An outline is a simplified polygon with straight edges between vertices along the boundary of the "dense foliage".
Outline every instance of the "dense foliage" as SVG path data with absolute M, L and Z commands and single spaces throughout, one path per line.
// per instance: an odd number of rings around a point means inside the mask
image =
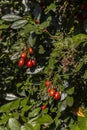
M 0 126 L 0 130 L 82 130 L 87 130 L 87 33 L 87 4 L 86 0 L 80 1 L 82 0 L 24 0 L 20 1 L 16 0 L 1 0 L 0 5 L 0 62 Z

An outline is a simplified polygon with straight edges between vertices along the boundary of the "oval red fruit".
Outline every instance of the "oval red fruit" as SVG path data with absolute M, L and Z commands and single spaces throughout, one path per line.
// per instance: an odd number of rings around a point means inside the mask
M 36 63 L 36 60 L 34 59 L 33 58 L 32 63 L 35 67 Z
M 51 89 L 49 86 L 47 90 L 49 93 Z
M 51 86 L 51 82 L 52 81 L 48 80 L 45 82 L 45 86 L 50 87 Z
M 25 58 L 27 58 L 27 54 L 25 52 L 21 54 L 21 58 L 27 59 Z
M 24 59 L 20 59 L 18 62 L 18 66 L 23 67 L 25 62 L 24 63 Z
M 44 105 L 40 107 L 43 109 L 46 109 L 47 107 L 48 106 Z
M 26 65 L 29 69 L 30 68 L 33 66 L 32 61 L 33 60 L 28 60 Z
M 34 54 L 33 48 L 31 46 L 28 50 L 28 51 L 30 55 Z
M 45 6 L 44 4 L 42 7 L 41 5 L 41 10 L 44 11 L 46 7 Z
M 51 89 L 49 93 L 51 95 L 49 96 L 54 96 L 55 94 L 55 90 L 53 89 Z
M 40 21 L 36 19 L 35 22 L 37 25 L 38 23 L 39 25 Z
M 59 100 L 61 96 L 60 92 L 56 92 L 54 96 L 54 98 L 55 100 Z

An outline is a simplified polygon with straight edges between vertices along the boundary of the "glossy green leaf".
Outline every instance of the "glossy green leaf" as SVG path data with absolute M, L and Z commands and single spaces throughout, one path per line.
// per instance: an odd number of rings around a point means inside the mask
M 31 112 L 29 112 L 29 117 L 34 117 L 38 115 L 41 109 L 42 108 L 37 108 L 35 109 Z
M 21 130 L 21 126 L 19 122 L 14 118 L 10 118 L 8 122 L 8 127 L 9 125 L 10 130 Z
M 52 3 L 53 4 L 49 4 L 51 5 L 47 7 L 46 11 L 49 12 L 51 10 L 55 11 L 56 9 L 56 4 Z
M 40 127 L 41 129 L 40 124 L 37 124 L 34 126 L 34 130 L 41 130 Z
M 1 26 L 0 24 L 0 29 L 6 29 L 10 26 L 9 25 L 3 24 Z
M 25 33 L 26 34 L 32 31 L 35 31 L 36 29 L 35 25 L 29 24 L 30 23 L 26 24 L 23 28 L 24 30 L 21 31 L 21 33 Z
M 41 24 L 39 26 L 40 29 L 43 29 L 49 26 L 50 25 L 50 21 L 46 21 Z
M 70 128 L 70 130 L 82 130 L 77 126 L 79 125 L 71 125 Z
M 78 63 L 75 69 L 76 71 L 80 71 L 80 70 L 82 67 L 84 63 L 82 61 Z
M 8 122 L 9 118 L 9 116 L 10 115 L 6 114 L 2 116 L 0 120 L 0 125 L 2 125 Z
M 48 124 L 52 123 L 53 119 L 51 118 L 52 117 L 47 114 L 43 114 L 45 115 L 41 115 L 43 116 L 37 119 L 37 123 L 42 124 Z
M 84 79 L 87 79 L 87 70 L 85 70 L 85 72 L 83 76 Z
M 70 108 L 72 106 L 74 101 L 73 102 L 73 97 L 68 96 L 66 99 L 67 104 Z
M 31 124 L 27 123 L 23 126 L 21 126 L 21 130 L 35 130 Z
M 61 112 L 65 110 L 67 106 L 67 104 L 66 100 L 63 101 L 58 103 L 58 108 L 59 112 Z
M 17 29 L 21 28 L 25 25 L 26 25 L 28 21 L 26 20 L 19 20 L 15 22 L 14 22 L 11 27 L 13 29 Z
M 86 40 L 87 40 L 87 36 L 84 34 L 79 34 L 77 35 L 72 37 L 73 41 L 74 44 L 73 44 L 76 49 L 80 44 Z
M 8 103 L 0 107 L 0 112 L 9 112 L 12 104 L 12 102 L 11 102 L 9 103 Z
M 87 118 L 85 117 L 79 117 L 78 120 L 78 125 L 81 130 L 87 130 Z
M 67 89 L 67 94 L 72 95 L 74 93 L 74 89 L 76 88 L 72 87 Z
M 8 21 L 15 21 L 21 19 L 22 17 L 16 15 L 10 14 L 6 14 L 8 15 L 4 15 L 2 18 L 3 20 Z
M 20 103 L 20 99 L 13 101 L 10 109 L 13 110 L 13 109 L 17 109 L 19 107 Z
M 45 51 L 42 45 L 40 45 L 39 48 L 39 54 L 44 54 Z

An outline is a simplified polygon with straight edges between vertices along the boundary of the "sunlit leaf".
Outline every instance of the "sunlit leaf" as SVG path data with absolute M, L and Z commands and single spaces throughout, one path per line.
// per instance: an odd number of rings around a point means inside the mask
M 9 125 L 10 130 L 21 130 L 21 126 L 19 122 L 14 118 L 10 118 L 8 122 L 8 127 Z
M 8 15 L 4 15 L 2 18 L 3 20 L 8 21 L 15 21 L 21 19 L 22 17 L 16 15 L 10 14 L 6 14 Z
M 19 20 L 15 22 L 14 22 L 11 27 L 13 29 L 17 29 L 21 28 L 25 25 L 26 25 L 28 21 L 26 20 Z

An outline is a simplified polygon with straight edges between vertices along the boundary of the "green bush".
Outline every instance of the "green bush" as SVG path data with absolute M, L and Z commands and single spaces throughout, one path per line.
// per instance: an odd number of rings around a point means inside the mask
M 86 0 L 82 1 L 64 0 L 34 0 L 26 1 L 28 0 L 17 1 L 11 0 L 10 2 L 7 0 L 1 0 L 0 5 L 0 43 L 0 93 L 0 105 L 1 103 L 0 112 L 0 130 L 82 130 L 80 129 L 86 130 L 87 124 L 87 93 L 86 95 L 87 87 L 87 33 L 87 4 Z

